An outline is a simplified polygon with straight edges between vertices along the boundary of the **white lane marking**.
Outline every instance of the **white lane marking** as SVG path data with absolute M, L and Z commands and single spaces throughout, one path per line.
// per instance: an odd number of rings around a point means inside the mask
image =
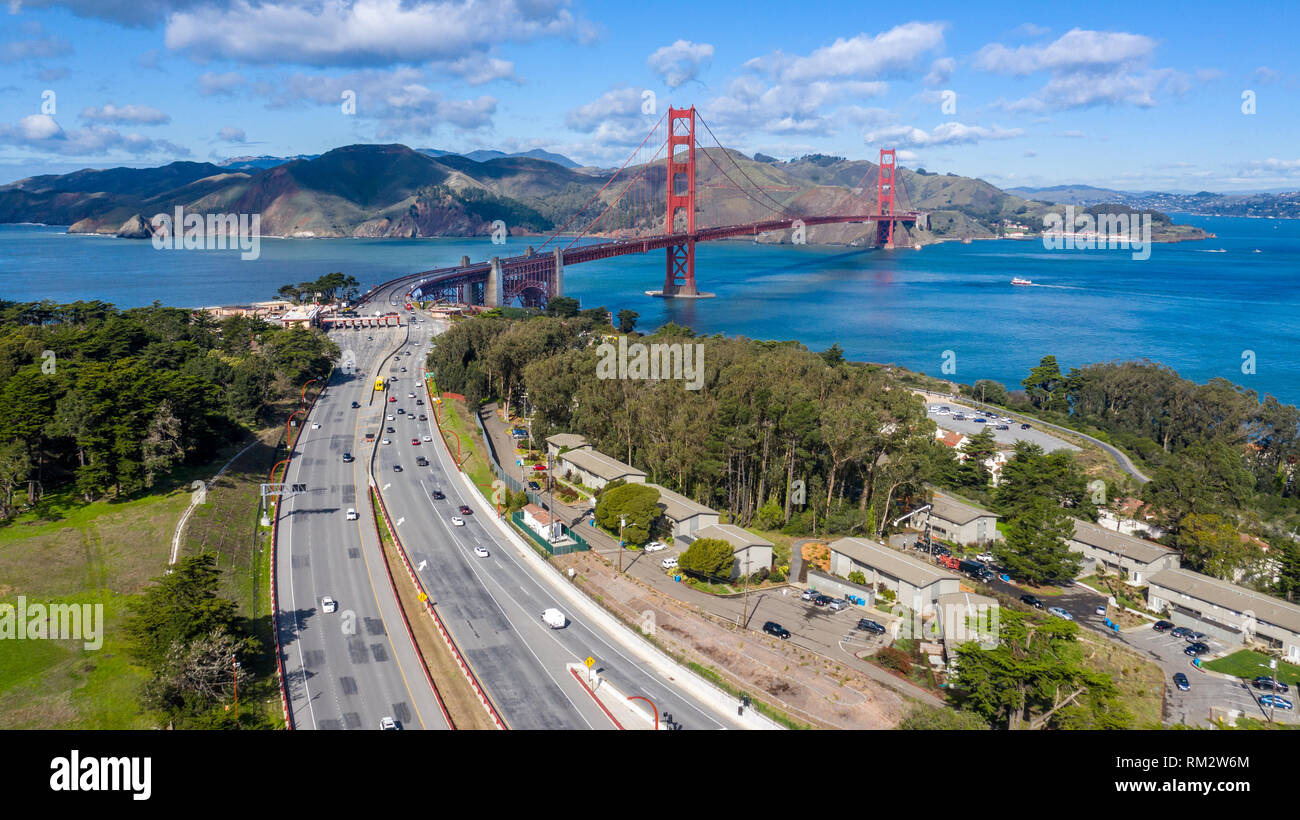
M 404 517 L 400 517 L 397 521 L 395 525 L 396 526 L 400 526 L 404 523 L 405 519 Z
M 422 572 L 424 571 L 428 564 L 427 560 L 423 560 L 425 561 L 421 561 L 417 567 L 417 571 Z
M 293 520 L 291 516 L 287 522 L 290 559 L 290 594 L 293 616 L 293 630 L 300 660 L 300 670 L 303 688 L 309 709 L 313 729 L 317 728 L 313 702 L 310 691 L 306 666 L 302 648 L 303 640 L 298 624 L 296 594 L 292 569 L 292 538 Z M 299 465 L 298 474 L 301 475 L 301 459 L 296 463 Z M 282 513 L 278 509 L 277 516 Z
M 381 491 L 385 491 L 389 489 L 391 487 L 391 483 L 389 483 L 382 486 Z

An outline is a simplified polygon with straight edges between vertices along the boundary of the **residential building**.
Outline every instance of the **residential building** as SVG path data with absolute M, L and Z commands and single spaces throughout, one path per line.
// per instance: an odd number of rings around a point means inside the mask
M 771 569 L 773 558 L 773 543 L 732 524 L 712 524 L 696 530 L 691 540 L 710 538 L 723 540 L 732 545 L 735 558 L 731 575 L 732 579 L 752 575 L 766 568 Z
M 571 472 L 575 480 L 587 487 L 594 489 L 600 489 L 610 482 L 621 478 L 627 483 L 645 483 L 646 473 L 630 465 L 590 448 L 566 451 L 556 457 L 556 469 L 562 477 Z
M 928 526 L 933 536 L 961 545 L 985 545 L 1002 538 L 996 526 L 999 515 L 959 500 L 949 495 L 934 491 L 931 510 L 913 519 L 912 524 L 923 530 Z
M 867 539 L 848 537 L 830 543 L 830 570 L 835 575 L 847 578 L 854 572 L 862 572 L 868 586 L 877 585 L 892 591 L 898 604 L 924 615 L 933 613 L 940 595 L 959 592 L 960 576 Z
M 648 486 L 654 487 L 660 491 L 659 506 L 664 517 L 670 523 L 672 537 L 697 537 L 697 531 L 706 527 L 719 524 L 719 513 L 711 508 L 657 484 L 647 483 Z
M 1175 623 L 1208 633 L 1213 637 L 1235 644 L 1252 644 L 1279 653 L 1290 663 L 1300 663 L 1300 605 L 1224 581 L 1187 570 L 1174 568 L 1157 571 L 1149 578 L 1148 597 L 1150 609 L 1167 613 Z
M 549 541 L 553 541 L 561 538 L 565 535 L 565 526 L 562 520 L 535 504 L 530 503 L 522 508 L 524 524 L 538 534 Z
M 1096 524 L 1074 518 L 1074 532 L 1067 545 L 1071 551 L 1083 555 L 1079 577 L 1099 572 L 1120 574 L 1129 585 L 1140 586 L 1145 584 L 1152 574 L 1161 570 L 1178 568 L 1180 560 L 1178 552 L 1159 544 L 1104 528 Z
M 546 442 L 547 452 L 552 459 L 556 458 L 562 450 L 577 450 L 581 449 L 590 450 L 591 446 L 584 437 L 578 434 L 566 433 L 559 433 L 547 437 Z

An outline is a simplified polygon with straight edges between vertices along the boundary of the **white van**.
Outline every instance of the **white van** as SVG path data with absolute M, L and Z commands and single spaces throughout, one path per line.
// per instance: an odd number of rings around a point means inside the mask
M 555 608 L 549 608 L 542 613 L 542 619 L 550 628 L 555 629 L 563 628 L 567 623 L 567 619 L 561 611 Z

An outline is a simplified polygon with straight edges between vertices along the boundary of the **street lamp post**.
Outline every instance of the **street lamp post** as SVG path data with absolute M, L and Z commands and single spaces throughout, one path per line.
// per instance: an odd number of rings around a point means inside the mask
M 622 573 L 622 558 L 624 547 L 624 529 L 626 525 L 626 520 L 625 516 L 620 516 L 620 528 L 618 560 L 618 572 Z
M 1268 665 L 1256 664 L 1263 668 L 1270 668 L 1272 675 L 1272 686 L 1270 696 L 1270 700 L 1269 719 L 1270 723 L 1274 723 L 1275 707 L 1278 689 L 1277 682 L 1277 674 L 1278 662 L 1276 658 L 1271 658 Z

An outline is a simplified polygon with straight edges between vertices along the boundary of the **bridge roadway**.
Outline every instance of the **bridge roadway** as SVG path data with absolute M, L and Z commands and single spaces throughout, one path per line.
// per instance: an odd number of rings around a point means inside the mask
M 702 242 L 789 229 L 799 220 L 807 227 L 828 224 L 889 221 L 912 222 L 926 217 L 924 213 L 908 211 L 891 214 L 849 214 L 787 218 L 702 229 L 692 233 L 668 234 L 638 239 L 614 240 L 499 259 L 502 276 L 527 277 L 553 276 L 556 270 L 569 265 L 685 245 L 690 242 Z M 472 282 L 486 281 L 492 272 L 492 262 L 486 261 L 407 274 L 379 285 L 367 298 L 375 299 L 399 289 L 403 293 L 419 289 L 427 295 L 436 295 Z M 506 296 L 504 285 L 497 295 L 504 300 Z
M 334 336 L 343 349 L 352 351 L 357 366 L 353 375 L 337 368 L 303 426 L 285 482 L 307 484 L 307 492 L 283 499 L 280 515 L 276 573 L 278 588 L 276 622 L 279 631 L 292 724 L 296 729 L 378 729 L 382 717 L 391 716 L 405 729 L 449 728 L 402 621 L 388 578 L 369 512 L 362 433 L 377 424 L 377 412 L 365 406 L 374 385 L 368 377 L 406 330 L 393 328 L 364 331 L 340 331 Z M 325 614 L 321 601 L 325 595 L 337 600 L 338 610 Z M 345 520 L 349 507 L 360 513 L 355 521 Z M 344 464 L 342 453 L 351 452 L 357 460 Z M 350 408 L 353 399 L 363 404 L 360 410 Z

